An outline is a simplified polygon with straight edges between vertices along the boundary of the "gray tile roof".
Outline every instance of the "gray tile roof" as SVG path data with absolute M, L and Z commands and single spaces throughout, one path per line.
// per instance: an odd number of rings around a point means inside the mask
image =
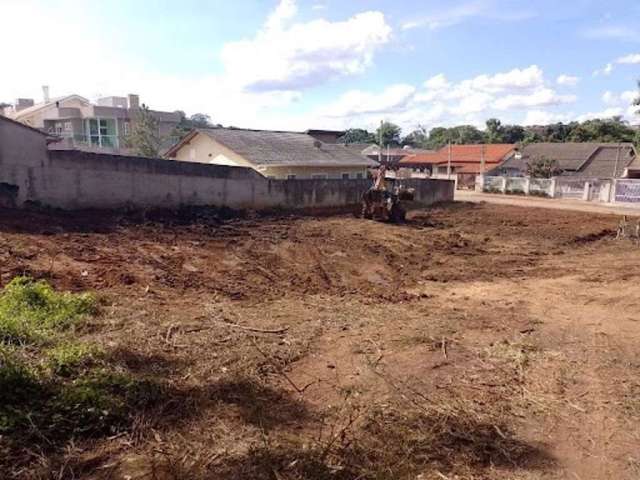
M 585 161 L 596 151 L 600 144 L 592 143 L 533 143 L 525 146 L 522 151 L 522 159 L 527 163 L 531 160 L 543 157 L 556 161 L 562 170 L 578 170 Z
M 539 158 L 544 158 L 555 160 L 563 171 L 563 175 L 571 175 L 584 177 L 605 178 L 614 176 L 614 168 L 616 168 L 615 176 L 621 176 L 634 158 L 634 151 L 631 144 L 620 144 L 621 151 L 617 167 L 615 166 L 618 144 L 596 143 L 533 143 L 525 146 L 522 150 L 521 158 L 512 157 L 499 166 L 501 170 L 519 170 L 522 174 L 526 173 L 528 163 Z
M 205 134 L 245 158 L 254 165 L 275 166 L 279 165 L 288 166 L 372 166 L 376 163 L 342 145 L 322 143 L 306 133 L 256 130 L 221 128 L 213 129 L 197 129 L 200 133 Z
M 634 160 L 634 152 L 630 145 L 625 145 L 621 147 L 618 156 L 618 146 L 614 144 L 612 145 L 604 145 L 600 146 L 593 156 L 589 160 L 579 172 L 581 176 L 598 178 L 615 177 L 621 177 L 624 173 L 626 169 Z

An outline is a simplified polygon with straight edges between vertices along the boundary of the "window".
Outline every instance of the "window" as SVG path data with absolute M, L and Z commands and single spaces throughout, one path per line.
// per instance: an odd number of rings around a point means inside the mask
M 363 179 L 363 174 L 361 173 L 357 173 L 356 176 L 357 179 Z
M 68 132 L 72 131 L 72 123 L 69 121 L 68 121 L 64 123 L 64 129 L 67 133 Z
M 296 179 L 296 175 L 294 174 L 289 174 L 288 176 L 287 174 L 287 179 L 290 180 L 294 180 Z
M 130 131 L 130 126 L 129 122 L 124 122 L 123 127 L 123 132 L 125 136 L 128 136 Z
M 349 173 L 343 173 L 342 175 L 342 179 L 344 180 L 348 180 L 350 177 Z
M 117 140 L 115 119 L 88 119 L 88 127 L 90 143 L 93 145 L 102 147 L 117 148 L 118 144 Z

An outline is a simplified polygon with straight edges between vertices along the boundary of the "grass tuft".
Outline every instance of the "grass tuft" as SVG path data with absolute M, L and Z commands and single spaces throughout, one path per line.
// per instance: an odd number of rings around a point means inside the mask
M 76 294 L 65 292 L 61 293 L 57 292 L 47 283 L 43 281 L 36 281 L 27 277 L 16 277 L 8 284 L 0 294 L 0 342 L 16 344 L 41 342 L 50 338 L 58 331 L 65 330 L 81 321 L 87 315 L 95 314 L 97 309 L 97 302 L 94 296 L 88 293 Z

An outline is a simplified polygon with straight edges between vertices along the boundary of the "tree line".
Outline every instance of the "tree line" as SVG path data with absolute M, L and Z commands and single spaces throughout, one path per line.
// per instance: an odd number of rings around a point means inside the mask
M 504 124 L 497 118 L 487 119 L 484 131 L 472 125 L 462 125 L 451 127 L 436 127 L 429 130 L 421 127 L 403 136 L 399 126 L 391 122 L 383 122 L 374 133 L 360 128 L 349 129 L 341 139 L 341 143 L 367 143 L 395 147 L 407 147 L 426 149 L 438 149 L 448 144 L 491 144 L 504 143 L 513 144 L 517 143 L 524 144 L 538 142 L 597 142 L 601 143 L 620 142 L 631 142 L 640 147 L 640 130 L 633 128 L 619 116 L 607 119 L 594 119 L 581 122 L 558 123 L 542 126 L 527 126 Z M 636 102 L 640 106 L 640 98 Z

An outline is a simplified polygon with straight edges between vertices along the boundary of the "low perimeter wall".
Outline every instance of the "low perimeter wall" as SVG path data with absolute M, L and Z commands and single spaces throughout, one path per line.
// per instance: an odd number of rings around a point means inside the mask
M 44 205 L 66 209 L 135 207 L 144 208 L 165 207 L 170 208 L 189 205 L 226 206 L 232 208 L 262 209 L 275 207 L 290 208 L 335 207 L 359 203 L 361 193 L 371 186 L 371 181 L 364 179 L 340 180 L 268 180 L 250 168 L 220 166 L 160 159 L 143 158 L 60 150 L 49 151 L 47 155 L 28 163 L 13 164 L 5 159 L 0 164 L 0 197 L 4 196 L 3 205 L 23 206 L 27 202 L 37 202 Z M 406 179 L 401 183 L 416 190 L 416 201 L 426 205 L 436 202 L 453 200 L 454 181 L 423 179 Z

